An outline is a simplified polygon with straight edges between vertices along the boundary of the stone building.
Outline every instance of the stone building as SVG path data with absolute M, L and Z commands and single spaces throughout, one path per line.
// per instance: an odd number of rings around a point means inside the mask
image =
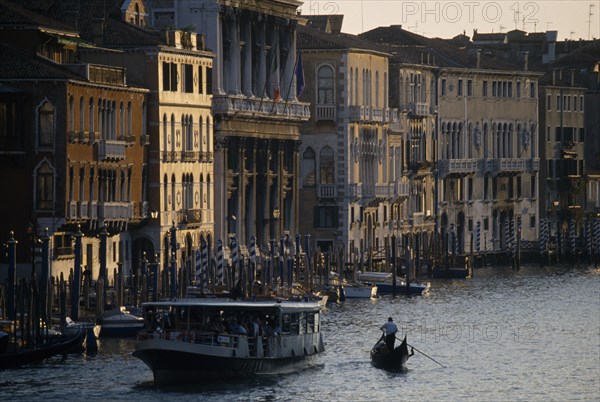
M 3 202 L 0 237 L 4 244 L 11 229 L 18 240 L 27 234 L 30 238 L 19 243 L 17 253 L 19 266 L 39 269 L 41 256 L 37 250 L 39 239 L 48 240 L 50 249 L 49 262 L 51 276 L 68 275 L 74 264 L 74 236 L 80 226 L 83 236 L 83 264 L 88 266 L 95 278 L 101 269 L 110 272 L 129 255 L 132 239 L 128 227 L 141 223 L 144 218 L 146 167 L 145 112 L 148 90 L 128 85 L 124 68 L 87 63 L 77 63 L 75 56 L 81 40 L 77 31 L 62 23 L 30 12 L 8 2 L 2 2 L 0 13 L 1 56 L 0 61 L 0 157 L 2 184 L 12 192 Z M 107 242 L 101 244 L 98 234 Z M 105 253 L 101 253 L 101 246 L 106 247 Z
M 423 250 L 463 255 L 472 252 L 507 252 L 517 235 L 529 242 L 537 241 L 539 166 L 537 135 L 537 80 L 541 74 L 529 71 L 526 64 L 516 65 L 488 57 L 450 41 L 428 38 L 408 32 L 399 25 L 374 29 L 360 36 L 387 46 L 401 67 L 397 79 L 393 78 L 391 95 L 399 94 L 398 102 L 406 112 L 404 121 L 414 133 L 408 137 L 409 143 L 406 174 L 410 177 L 417 198 L 408 208 L 407 218 L 415 220 L 422 213 L 426 223 L 429 216 L 433 218 L 437 242 Z M 424 179 L 420 188 L 414 178 L 415 174 Z M 411 156 L 416 163 L 411 167 Z
M 147 261 L 153 261 L 156 256 L 163 267 L 170 266 L 173 256 L 179 267 L 186 267 L 191 273 L 195 252 L 200 248 L 202 238 L 212 244 L 214 228 L 213 120 L 211 114 L 212 71 L 213 53 L 204 48 L 204 36 L 191 31 L 146 29 L 133 25 L 127 18 L 126 8 L 122 8 L 102 20 L 101 26 L 90 39 L 101 40 L 102 47 L 91 48 L 80 51 L 81 60 L 124 66 L 129 80 L 150 89 L 146 116 L 147 122 L 147 136 L 149 140 L 147 164 L 148 174 L 147 202 L 144 211 L 145 224 L 134 229 L 133 260 L 134 268 L 138 269 L 145 252 Z M 137 4 L 139 13 L 143 15 L 148 14 L 141 4 Z M 88 9 L 86 15 L 93 15 L 94 10 Z
M 540 169 L 540 178 L 544 183 L 546 191 L 540 194 L 541 214 L 550 222 L 550 235 L 556 238 L 560 247 L 566 247 L 567 231 L 571 223 L 581 225 L 582 221 L 586 187 L 584 182 L 585 166 L 585 122 L 584 115 L 586 90 L 577 73 L 573 70 L 553 69 L 543 78 L 540 96 L 540 128 L 542 157 L 545 162 Z
M 389 55 L 378 45 L 353 35 L 340 33 L 341 19 L 327 16 L 310 16 L 308 27 L 299 28 L 298 46 L 302 53 L 307 86 L 301 99 L 311 102 L 311 119 L 302 126 L 301 165 L 301 216 L 307 217 L 300 222 L 301 233 L 310 233 L 320 251 L 334 252 L 347 262 L 367 261 L 384 262 L 393 236 L 401 233 L 402 212 L 407 199 L 409 186 L 407 178 L 402 175 L 403 148 L 397 111 L 388 106 L 388 83 Z
M 236 236 L 241 245 L 249 245 L 251 237 L 255 235 L 259 246 L 267 246 L 272 239 L 278 239 L 285 234 L 293 235 L 298 231 L 299 203 L 298 193 L 300 124 L 309 118 L 308 104 L 297 101 L 295 71 L 297 66 L 296 29 L 299 18 L 296 11 L 302 2 L 294 0 L 239 1 L 234 3 L 214 0 L 186 1 L 153 0 L 147 2 L 150 8 L 151 23 L 155 26 L 189 27 L 206 35 L 206 46 L 215 52 L 213 79 L 212 111 L 214 116 L 214 182 L 215 238 L 227 242 L 228 236 Z

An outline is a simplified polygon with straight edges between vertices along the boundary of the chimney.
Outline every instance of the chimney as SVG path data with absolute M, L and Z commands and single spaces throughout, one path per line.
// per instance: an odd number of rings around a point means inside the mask
M 476 68 L 479 69 L 481 68 L 480 64 L 481 60 L 481 49 L 476 49 Z
M 530 52 L 527 51 L 523 52 L 524 58 L 524 71 L 528 71 L 528 63 L 529 53 Z

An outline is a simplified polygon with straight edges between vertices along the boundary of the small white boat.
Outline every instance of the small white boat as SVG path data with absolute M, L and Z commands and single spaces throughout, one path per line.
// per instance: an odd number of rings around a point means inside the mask
M 393 278 L 391 273 L 383 272 L 363 272 L 358 274 L 358 279 L 362 282 L 371 283 L 377 286 L 379 294 L 393 294 L 394 288 Z M 428 292 L 430 288 L 430 282 L 423 283 L 415 281 L 410 281 L 407 286 L 406 279 L 396 276 L 396 292 L 399 294 L 409 294 L 420 295 Z
M 133 337 L 144 328 L 144 318 L 139 315 L 135 314 L 126 307 L 122 306 L 117 309 L 109 310 L 103 314 L 99 322 L 101 326 L 100 335 L 102 337 Z
M 344 293 L 346 299 L 368 299 L 377 297 L 378 288 L 376 285 L 356 284 L 347 283 L 347 284 L 342 285 Z

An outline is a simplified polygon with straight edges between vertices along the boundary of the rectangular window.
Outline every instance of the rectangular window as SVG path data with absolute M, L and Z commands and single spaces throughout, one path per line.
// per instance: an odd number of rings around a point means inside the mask
M 201 65 L 199 66 L 198 67 L 198 92 L 199 94 L 203 94 L 204 88 L 204 72 L 203 68 L 205 68 Z
M 333 228 L 337 227 L 338 215 L 338 211 L 337 207 L 331 206 L 316 206 L 314 210 L 315 213 L 314 218 L 314 223 L 316 228 Z
M 561 110 L 561 97 L 562 96 L 558 95 L 556 97 L 556 110 L 559 111 Z
M 568 97 L 569 96 L 563 95 L 563 110 L 567 111 L 569 110 L 568 103 Z
M 508 82 L 508 97 L 512 97 L 512 82 Z
M 516 196 L 517 198 L 521 198 L 521 193 L 522 193 L 521 189 L 522 185 L 521 177 L 519 175 L 516 179 Z
M 483 223 L 484 221 L 484 230 L 489 230 L 489 221 L 488 217 L 485 217 Z
M 521 96 L 521 82 L 519 81 L 517 81 L 516 86 L 516 97 L 520 98 Z
M 212 74 L 212 67 L 207 67 L 206 70 L 206 93 L 207 95 L 211 95 L 213 91 L 212 88 L 213 81 Z
M 573 111 L 578 111 L 578 101 L 577 103 L 578 99 L 578 96 L 574 95 L 576 96 L 573 96 Z
M 536 198 L 536 176 L 534 175 L 531 176 L 530 185 L 530 198 Z
M 530 215 L 530 219 L 529 226 L 532 230 L 533 229 L 536 227 L 536 216 L 534 215 Z
M 582 112 L 584 111 L 584 96 L 582 95 L 581 94 L 580 99 L 579 105 L 580 107 L 579 111 Z
M 470 79 L 468 80 L 467 81 L 467 96 L 472 96 L 473 94 L 473 83 L 471 79 Z
M 178 77 L 177 64 L 175 63 L 171 63 L 170 66 L 170 79 L 171 77 L 170 89 L 171 91 L 176 92 L 178 89 Z
M 468 220 L 468 229 L 469 231 L 473 231 L 473 220 L 474 219 L 470 218 Z
M 547 95 L 547 111 L 551 111 L 551 95 Z
M 551 128 L 549 125 L 547 128 L 547 141 L 550 142 L 551 140 Z
M 496 81 L 493 81 L 492 84 L 492 97 L 496 97 L 498 92 L 497 86 L 498 86 Z
M 483 81 L 482 88 L 482 96 L 487 97 L 488 95 L 488 83 L 487 81 Z
M 163 91 L 170 91 L 171 80 L 170 79 L 170 63 L 164 62 L 162 64 L 163 85 Z
M 193 93 L 193 66 L 190 64 L 184 64 L 183 67 L 183 89 L 185 93 Z
M 473 180 L 474 179 L 470 178 L 468 180 L 467 186 L 468 184 L 468 200 L 472 200 L 473 198 Z
M 444 96 L 446 95 L 446 79 L 442 79 L 441 82 L 441 95 Z
M 535 98 L 536 96 L 536 91 L 535 82 L 531 82 L 530 85 L 530 98 Z

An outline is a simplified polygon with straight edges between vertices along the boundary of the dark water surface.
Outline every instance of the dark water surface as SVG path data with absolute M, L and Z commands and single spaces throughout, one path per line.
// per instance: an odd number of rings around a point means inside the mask
M 425 401 L 502 401 L 509 400 L 600 401 L 600 270 L 595 268 L 552 267 L 543 269 L 531 265 L 517 272 L 503 268 L 476 269 L 474 278 L 467 280 L 434 280 L 429 294 L 422 297 L 385 297 L 375 300 L 352 300 L 329 306 L 323 317 L 323 327 L 326 350 L 315 367 L 297 373 L 232 383 L 158 389 L 154 387 L 150 370 L 139 360 L 131 356 L 134 340 L 101 340 L 100 350 L 96 356 L 70 355 L 66 359 L 54 358 L 40 365 L 11 371 L 0 371 L 0 400 L 7 401 L 124 401 L 153 400 L 186 401 L 388 401 L 404 400 Z M 391 314 L 408 336 L 408 343 L 445 366 L 443 367 L 417 352 L 408 361 L 409 373 L 391 374 L 371 367 L 368 352 L 380 335 L 378 328 Z

